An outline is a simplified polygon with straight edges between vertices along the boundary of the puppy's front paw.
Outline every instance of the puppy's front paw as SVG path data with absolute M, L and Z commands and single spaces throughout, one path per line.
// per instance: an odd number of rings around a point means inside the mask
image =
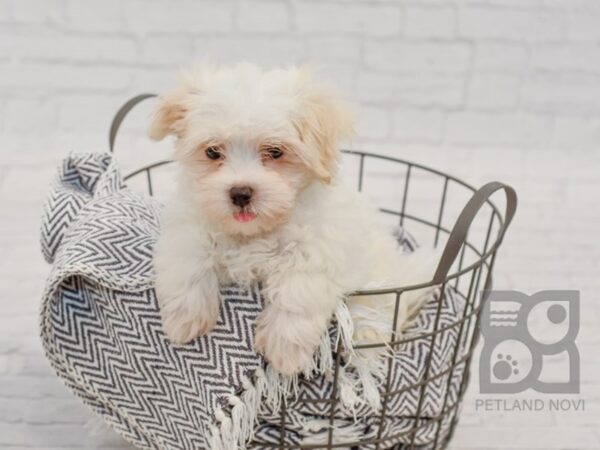
M 170 341 L 177 344 L 183 344 L 189 342 L 198 336 L 206 334 L 213 329 L 217 321 L 221 302 L 218 281 L 215 273 L 211 271 L 196 273 L 184 273 L 182 268 L 183 276 L 178 272 L 167 271 L 163 270 L 157 274 L 156 283 L 156 293 L 163 324 L 163 330 Z
M 207 312 L 194 317 L 190 313 L 179 310 L 174 311 L 162 311 L 163 330 L 168 339 L 173 343 L 178 344 L 184 344 L 189 342 L 195 338 L 206 334 L 212 330 L 217 322 L 218 314 Z
M 260 329 L 256 335 L 256 350 L 261 353 L 273 368 L 279 373 L 286 376 L 290 376 L 301 372 L 310 367 L 313 359 L 314 348 L 309 346 L 292 342 L 288 340 L 283 336 L 275 331 L 266 329 Z
M 276 310 L 276 308 L 267 308 L 258 319 L 255 343 L 256 350 L 261 353 L 274 369 L 282 375 L 290 376 L 305 371 L 311 367 L 315 351 L 322 337 L 323 324 L 319 318 L 311 318 Z

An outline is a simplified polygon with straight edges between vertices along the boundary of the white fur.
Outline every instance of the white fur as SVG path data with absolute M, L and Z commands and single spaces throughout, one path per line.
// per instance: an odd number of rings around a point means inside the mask
M 156 286 L 165 332 L 173 342 L 184 343 L 211 330 L 217 319 L 220 302 L 218 285 L 233 282 L 241 285 L 262 282 L 266 305 L 257 323 L 256 345 L 276 370 L 285 375 L 294 374 L 308 368 L 337 305 L 347 293 L 370 286 L 411 285 L 431 279 L 433 263 L 412 265 L 409 258 L 396 252 L 396 243 L 389 233 L 376 224 L 374 211 L 360 195 L 346 188 L 337 177 L 335 170 L 339 141 L 352 126 L 344 105 L 325 88 L 313 82 L 304 70 L 296 69 L 262 72 L 253 66 L 241 65 L 231 69 L 209 68 L 190 76 L 178 90 L 165 97 L 152 125 L 151 134 L 158 139 L 169 133 L 177 136 L 177 155 L 182 170 L 177 194 L 166 208 L 155 256 Z M 359 342 L 390 339 L 395 296 L 357 297 L 348 300 Z M 256 215 L 248 224 L 232 219 L 238 208 L 230 203 L 229 189 L 240 184 L 253 188 L 252 203 L 244 210 Z M 397 328 L 399 332 L 422 300 L 422 291 L 403 294 Z M 277 146 L 285 149 L 285 161 L 264 159 L 267 146 Z M 224 159 L 216 163 L 206 159 L 205 152 L 208 145 L 221 149 Z M 374 314 L 390 326 L 372 326 Z

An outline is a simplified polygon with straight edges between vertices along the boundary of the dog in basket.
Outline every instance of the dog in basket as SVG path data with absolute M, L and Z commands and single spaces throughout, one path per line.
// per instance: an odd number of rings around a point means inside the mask
M 362 288 L 390 285 L 412 285 L 430 280 L 433 273 L 433 257 L 399 253 L 393 236 L 375 222 L 376 211 L 359 194 L 345 187 L 337 173 L 340 142 L 353 134 L 353 114 L 333 89 L 314 80 L 308 68 L 291 68 L 264 71 L 253 65 L 242 64 L 231 67 L 203 66 L 184 74 L 178 87 L 161 97 L 148 131 L 157 141 L 170 134 L 176 138 L 175 158 L 180 168 L 176 194 L 166 207 L 155 252 L 156 291 L 166 336 L 174 343 L 186 343 L 211 331 L 217 320 L 221 303 L 219 285 L 231 283 L 246 285 L 261 282 L 266 307 L 257 320 L 255 345 L 276 371 L 287 376 L 307 370 L 337 306 L 347 294 Z M 346 300 L 353 319 L 355 343 L 373 343 L 390 339 L 396 295 L 373 296 L 355 296 Z M 397 332 L 401 331 L 426 296 L 421 290 L 403 293 L 398 313 Z

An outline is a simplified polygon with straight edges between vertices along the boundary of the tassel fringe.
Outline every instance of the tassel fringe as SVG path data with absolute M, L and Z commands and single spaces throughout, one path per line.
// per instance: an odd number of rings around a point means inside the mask
M 276 411 L 281 407 L 282 398 L 291 396 L 296 397 L 299 391 L 299 379 L 297 375 L 290 377 L 281 376 L 268 366 L 266 370 L 259 368 L 254 372 L 252 380 L 244 375 L 242 379 L 242 392 L 238 395 L 230 395 L 227 400 L 228 405 L 225 409 L 219 408 L 215 411 L 213 424 L 209 430 L 208 444 L 211 450 L 245 450 L 247 444 L 253 439 L 256 424 L 258 424 L 258 413 L 262 399 L 271 410 Z M 341 300 L 335 312 L 337 327 L 336 351 L 345 351 L 345 362 L 338 368 L 338 384 L 340 396 L 340 407 L 356 418 L 356 407 L 366 403 L 373 406 L 378 405 L 380 399 L 378 387 L 379 372 L 383 373 L 380 352 L 355 352 L 352 347 L 352 339 L 354 331 L 352 318 L 346 304 Z M 326 333 L 323 337 L 310 367 L 305 370 L 304 375 L 331 375 L 335 364 L 330 334 Z M 350 367 L 357 369 L 351 372 L 346 369 Z

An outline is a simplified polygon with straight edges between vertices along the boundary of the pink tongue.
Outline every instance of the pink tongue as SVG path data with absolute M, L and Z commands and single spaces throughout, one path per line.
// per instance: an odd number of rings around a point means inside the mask
M 250 222 L 250 221 L 254 220 L 255 216 L 253 213 L 245 212 L 238 212 L 233 214 L 234 219 L 239 222 L 244 223 Z

